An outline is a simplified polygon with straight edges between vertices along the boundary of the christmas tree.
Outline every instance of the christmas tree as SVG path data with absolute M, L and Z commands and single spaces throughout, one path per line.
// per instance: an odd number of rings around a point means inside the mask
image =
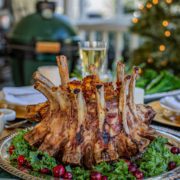
M 133 24 L 130 29 L 134 33 L 138 34 L 142 38 L 142 42 L 138 49 L 136 49 L 132 54 L 132 63 L 138 65 L 144 63 L 146 68 L 153 68 L 157 70 L 167 69 L 172 71 L 176 74 L 180 73 L 180 11 L 180 7 L 179 0 L 142 0 L 137 9 L 135 10 L 133 19 L 132 20 Z

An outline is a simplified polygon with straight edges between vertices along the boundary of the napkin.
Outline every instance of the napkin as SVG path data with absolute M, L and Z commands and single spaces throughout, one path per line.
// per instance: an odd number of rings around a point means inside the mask
M 3 95 L 3 99 L 7 102 L 13 104 L 20 105 L 24 106 L 29 105 L 41 103 L 46 101 L 46 97 L 42 94 L 33 88 L 33 86 L 27 86 L 23 87 L 4 87 L 2 90 Z

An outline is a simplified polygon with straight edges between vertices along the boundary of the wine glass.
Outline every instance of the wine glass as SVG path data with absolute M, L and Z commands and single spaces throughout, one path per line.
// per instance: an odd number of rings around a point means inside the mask
M 107 47 L 107 43 L 106 43 L 102 41 L 81 41 L 83 42 L 79 42 L 80 52 L 80 56 L 82 68 L 82 73 L 83 77 L 84 77 L 89 74 L 89 66 L 92 64 L 94 64 L 96 67 L 98 71 L 100 76 L 103 75 L 104 72 L 106 67 L 106 59 Z

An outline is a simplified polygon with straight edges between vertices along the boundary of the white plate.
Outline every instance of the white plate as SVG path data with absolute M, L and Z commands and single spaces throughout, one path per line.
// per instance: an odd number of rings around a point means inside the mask
M 176 113 L 180 114 L 180 101 L 176 100 L 177 99 L 173 96 L 169 96 L 162 98 L 160 101 L 160 105 L 164 108 Z M 180 95 L 177 96 L 180 98 Z
M 152 94 L 146 95 L 145 94 L 144 100 L 147 101 L 151 101 L 156 100 L 162 98 L 166 96 L 170 96 L 180 94 L 180 89 L 172 91 L 167 92 L 159 93 Z

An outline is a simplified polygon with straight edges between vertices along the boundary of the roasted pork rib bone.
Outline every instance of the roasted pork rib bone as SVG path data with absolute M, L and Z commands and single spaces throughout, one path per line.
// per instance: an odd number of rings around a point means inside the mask
M 52 88 L 52 96 L 57 100 L 59 107 L 58 109 L 51 114 L 51 120 L 49 123 L 50 129 L 44 140 L 44 141 L 39 148 L 39 150 L 47 152 L 48 154 L 52 156 L 56 154 L 62 147 L 63 146 L 67 143 L 68 139 L 69 131 L 65 131 L 63 130 L 67 128 L 67 125 L 69 121 L 69 114 L 70 108 L 70 103 L 68 100 L 68 98 L 65 90 L 60 86 L 61 87 L 56 87 Z
M 125 88 L 124 79 L 124 65 L 120 62 L 118 62 L 117 67 L 117 83 L 119 83 L 120 87 L 120 88 L 118 87 L 119 92 L 120 90 L 119 95 L 119 107 L 118 105 L 119 116 L 122 116 L 124 101 L 126 92 L 125 94 L 125 91 L 124 86 Z
M 77 130 L 76 139 L 78 143 L 78 144 L 82 142 L 83 141 L 83 137 L 82 135 L 85 125 L 85 121 L 87 113 L 87 109 L 84 97 L 83 96 L 82 91 L 79 89 L 75 89 L 74 91 L 76 103 L 77 104 L 78 118 L 78 125 Z
M 134 67 L 133 69 L 133 73 L 131 77 L 130 84 L 129 82 L 129 87 L 128 100 L 127 98 L 129 106 L 129 107 L 134 116 L 134 120 L 137 122 L 139 120 L 136 108 L 136 103 L 135 105 L 134 97 L 135 85 L 136 79 L 138 75 L 139 69 L 138 67 Z
M 125 65 L 123 63 L 119 62 L 117 64 L 117 70 L 116 68 L 117 76 L 117 81 L 118 83 L 122 83 L 124 80 L 124 71 Z
M 67 105 L 68 101 L 66 102 L 65 102 L 67 99 L 66 94 L 62 94 L 64 93 L 61 88 L 62 87 L 53 87 L 51 93 L 51 94 L 57 102 L 57 108 L 51 111 L 51 117 L 50 115 L 49 129 L 48 133 L 44 139 L 44 140 L 40 147 L 39 146 L 39 150 L 47 152 L 51 156 L 57 153 L 62 145 L 63 144 L 67 141 L 67 139 L 68 133 L 64 134 L 65 125 L 67 122 L 67 117 L 68 119 L 67 113 L 63 112 L 65 111 L 65 108 L 68 112 Z M 51 104 L 53 102 L 50 102 L 50 106 Z
M 119 109 L 120 113 L 118 113 L 122 115 L 123 128 L 126 134 L 129 134 L 130 132 L 128 125 L 127 112 L 127 92 L 131 76 L 129 76 L 129 75 L 125 77 L 124 81 L 121 86 L 120 92 Z
M 74 92 L 75 96 L 75 100 L 77 105 L 78 121 L 76 135 L 76 145 L 77 145 L 75 149 L 75 152 L 73 154 L 74 163 L 72 164 L 79 164 L 81 163 L 81 159 L 83 155 L 82 152 L 82 147 L 81 147 L 84 142 L 84 137 L 85 125 L 85 121 L 87 113 L 87 109 L 84 97 L 83 96 L 82 91 L 79 89 L 75 89 Z
M 81 163 L 82 155 L 83 157 L 82 150 L 82 145 L 84 142 L 85 121 L 86 117 L 87 111 L 85 100 L 83 96 L 82 91 L 79 89 L 74 89 L 75 101 L 77 108 L 77 124 L 76 133 L 74 134 L 74 138 L 70 140 L 66 146 L 65 147 L 65 152 L 63 157 L 63 161 L 67 163 L 71 163 L 73 164 L 80 165 Z
M 96 91 L 97 105 L 98 113 L 99 127 L 99 131 L 102 132 L 103 132 L 103 129 L 106 115 L 105 110 L 106 112 L 106 107 L 104 93 L 104 86 L 102 84 L 98 84 L 96 87 Z
M 61 78 L 61 82 L 62 86 L 66 86 L 69 81 L 69 73 L 68 69 L 67 58 L 65 56 L 61 55 L 62 56 L 58 56 L 56 57 L 59 70 L 60 78 Z
M 48 87 L 51 88 L 54 86 L 55 86 L 52 82 L 40 73 L 41 72 L 36 71 L 33 75 L 33 79 L 36 81 L 38 81 L 42 83 Z
M 94 149 L 95 159 L 96 163 L 99 163 L 103 161 L 109 161 L 110 159 L 109 155 L 108 154 L 105 149 L 107 148 L 109 139 L 104 130 L 104 126 L 106 114 L 106 109 L 104 93 L 104 86 L 102 84 L 98 84 L 96 87 L 96 98 L 97 102 L 98 118 L 98 125 L 99 123 L 98 130 L 99 130 L 97 136 L 97 143 L 96 141 Z
M 51 115 L 56 111 L 59 109 L 59 105 L 55 98 L 53 97 L 50 89 L 40 82 L 36 82 L 34 86 L 35 88 L 36 89 L 41 92 L 46 96 L 50 103 L 50 107 L 49 112 L 45 119 L 41 122 L 32 130 L 27 134 L 26 133 L 25 138 L 29 143 L 31 145 L 33 145 L 41 141 L 45 136 L 48 132 L 49 131 L 48 126 L 47 126 L 51 119 Z
M 60 110 L 64 112 L 64 111 L 68 110 L 67 109 L 70 105 L 67 94 L 66 89 L 65 89 L 61 86 L 57 87 L 53 87 L 52 89 L 52 93 L 54 97 L 55 97 L 58 102 L 60 106 Z
M 50 103 L 50 110 L 51 112 L 56 109 L 59 108 L 59 104 L 56 99 L 53 95 L 51 89 L 46 87 L 45 85 L 40 82 L 35 82 L 34 88 L 41 92 L 48 100 Z

